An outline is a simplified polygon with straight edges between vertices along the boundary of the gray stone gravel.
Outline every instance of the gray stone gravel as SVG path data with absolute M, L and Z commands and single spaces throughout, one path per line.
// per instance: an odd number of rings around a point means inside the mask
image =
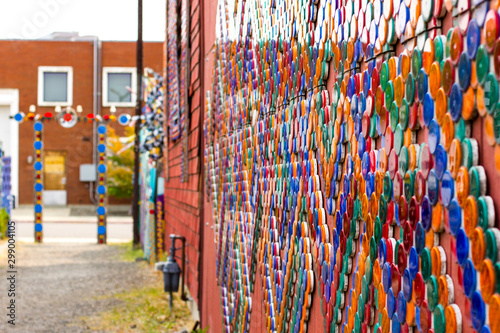
M 91 316 L 117 305 L 118 301 L 110 297 L 103 297 L 132 288 L 139 288 L 153 282 L 153 271 L 143 263 L 125 262 L 120 259 L 120 251 L 119 247 L 92 244 L 70 243 L 47 243 L 42 245 L 28 244 L 18 244 L 16 262 L 17 267 L 16 296 L 17 316 L 15 328 L 7 324 L 7 311 L 8 299 L 6 293 L 6 270 L 5 263 L 0 263 L 0 306 L 0 332 L 8 332 L 12 331 L 25 333 L 38 332 L 91 332 L 80 317 Z

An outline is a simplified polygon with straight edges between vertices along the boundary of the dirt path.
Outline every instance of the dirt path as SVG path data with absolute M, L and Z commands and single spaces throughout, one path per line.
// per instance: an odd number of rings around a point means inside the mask
M 0 332 L 8 332 L 13 331 L 26 333 L 35 332 L 89 332 L 88 328 L 80 318 L 84 316 L 92 316 L 111 307 L 115 306 L 118 301 L 111 297 L 104 297 L 133 288 L 139 288 L 150 282 L 153 277 L 153 272 L 144 263 L 124 262 L 120 257 L 121 251 L 118 247 L 76 243 L 69 244 L 59 243 L 47 243 L 42 245 L 28 244 L 18 244 L 16 262 L 17 266 L 16 297 L 16 324 L 15 329 L 7 323 L 7 307 L 9 300 L 6 294 L 6 263 L 4 257 L 0 265 Z

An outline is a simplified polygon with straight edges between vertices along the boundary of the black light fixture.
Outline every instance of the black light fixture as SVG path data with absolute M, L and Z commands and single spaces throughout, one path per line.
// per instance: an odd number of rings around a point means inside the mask
M 185 302 L 189 299 L 186 296 L 184 288 L 185 256 L 185 237 L 172 234 L 170 236 L 171 241 L 171 245 L 169 255 L 166 262 L 163 266 L 162 270 L 164 279 L 164 291 L 170 293 L 169 305 L 171 311 L 173 306 L 173 292 L 178 292 L 179 288 L 181 274 L 182 275 L 181 298 Z M 175 251 L 182 248 L 182 255 L 181 259 L 182 263 L 182 269 L 176 261 Z M 175 242 L 177 239 L 181 240 L 182 244 L 181 248 L 175 248 Z

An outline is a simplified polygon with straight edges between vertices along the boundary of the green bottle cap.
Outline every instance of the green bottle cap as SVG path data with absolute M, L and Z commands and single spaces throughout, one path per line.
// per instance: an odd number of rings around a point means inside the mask
M 412 58 L 412 73 L 414 77 L 416 77 L 422 67 L 422 59 L 420 50 L 417 48 L 416 47 L 413 51 Z
M 413 105 L 415 97 L 415 83 L 414 78 L 415 76 L 411 73 L 409 73 L 405 84 L 405 97 L 407 101 L 409 106 Z
M 380 71 L 380 85 L 383 91 L 387 90 L 386 89 L 389 78 L 389 71 L 388 64 L 387 62 L 383 62 Z
M 494 233 L 493 229 L 489 229 L 484 232 L 486 247 L 486 257 L 490 259 L 493 263 L 497 261 L 497 255 L 498 251 L 497 244 L 497 240 Z
M 464 140 L 466 131 L 466 127 L 465 122 L 463 118 L 460 118 L 458 122 L 456 123 L 455 124 L 455 137 L 461 142 Z
M 395 100 L 394 102 L 393 100 L 392 104 L 385 104 L 387 105 L 391 105 L 390 110 L 390 125 L 392 129 L 395 129 L 396 127 L 399 123 L 399 109 Z M 386 92 L 386 103 L 388 94 Z
M 439 36 L 435 38 L 434 39 L 433 41 L 435 53 L 435 62 L 436 60 L 439 64 L 440 63 L 443 61 L 444 57 L 444 53 L 443 38 L 446 38 L 443 36 Z
M 381 221 L 386 221 L 387 215 L 387 202 L 383 195 L 381 195 L 379 200 L 378 217 L 379 217 Z
M 491 116 L 496 109 L 497 104 L 499 95 L 499 88 L 497 80 L 493 73 L 488 73 L 486 79 L 484 86 L 484 100 L 487 111 Z
M 487 76 L 489 72 L 489 54 L 487 50 L 486 49 L 485 45 L 480 45 L 478 48 L 475 61 L 476 61 L 476 69 L 477 79 L 479 84 L 484 85 L 486 81 Z
M 371 117 L 370 122 L 370 128 L 369 133 L 370 137 L 374 139 L 377 138 L 378 134 L 377 129 L 377 115 L 375 114 Z
M 433 321 L 435 333 L 445 333 L 446 331 L 446 325 L 445 314 L 444 310 L 443 305 L 439 304 L 437 304 L 434 310 L 433 315 Z
M 394 99 L 394 91 L 393 82 L 391 81 L 390 80 L 387 84 L 385 89 L 384 90 L 385 103 L 386 107 L 391 106 L 391 110 L 392 110 L 392 106 Z M 392 124 L 391 122 L 391 126 L 392 128 Z M 397 108 L 397 103 L 396 106 Z
M 397 125 L 394 129 L 393 127 L 394 139 L 394 149 L 397 155 L 399 156 L 401 149 L 403 145 L 403 132 L 400 125 L 398 123 Z
M 365 274 L 364 278 L 366 278 L 367 285 L 372 283 L 373 273 L 373 266 L 370 259 L 370 257 L 369 255 L 366 259 L 365 264 Z M 368 301 L 369 300 L 365 301 L 368 302 Z M 367 292 L 369 291 L 368 289 Z
M 496 284 L 495 288 L 497 293 L 500 293 L 500 262 L 496 262 L 494 265 L 495 275 L 496 279 L 495 277 Z
M 365 274 L 362 279 L 361 291 L 361 295 L 360 301 L 361 299 L 363 303 L 363 307 L 369 300 L 369 288 L 367 279 Z M 365 270 L 366 272 L 366 267 Z
M 408 169 L 409 161 L 408 163 L 409 157 L 408 150 L 406 146 L 403 146 L 398 157 L 398 163 L 400 172 L 405 173 Z
M 382 225 L 383 225 L 379 217 L 377 215 L 374 222 L 374 236 L 372 237 L 376 243 L 377 244 L 379 243 L 381 238 L 382 238 Z M 385 221 L 382 222 L 385 224 Z M 371 253 L 370 254 L 371 256 Z
M 409 110 L 408 103 L 405 97 L 404 99 L 403 97 L 401 105 L 399 109 L 399 123 L 403 131 L 405 131 L 408 127 Z
M 377 252 L 378 248 L 377 243 L 374 236 L 372 236 L 371 240 L 370 238 L 369 256 L 371 260 L 372 264 L 374 263 L 377 258 Z
M 429 309 L 432 311 L 434 310 L 436 306 L 439 302 L 438 286 L 436 278 L 434 275 L 431 275 L 428 280 L 427 283 L 427 297 Z
M 421 271 L 424 282 L 428 282 L 430 277 L 432 273 L 432 268 L 431 255 L 429 249 L 425 246 L 420 255 L 421 259 Z
M 390 201 L 392 198 L 392 180 L 391 180 L 389 172 L 387 171 L 384 176 L 383 187 L 383 196 L 384 196 L 386 201 Z

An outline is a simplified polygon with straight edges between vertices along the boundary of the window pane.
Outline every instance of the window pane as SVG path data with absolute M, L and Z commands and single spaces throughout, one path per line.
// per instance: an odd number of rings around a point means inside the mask
M 64 73 L 44 72 L 44 102 L 67 102 L 68 100 L 67 82 L 68 78 L 68 73 Z
M 127 87 L 131 88 L 132 84 L 132 74 L 128 73 L 108 73 L 108 102 L 132 102 L 131 94 Z

